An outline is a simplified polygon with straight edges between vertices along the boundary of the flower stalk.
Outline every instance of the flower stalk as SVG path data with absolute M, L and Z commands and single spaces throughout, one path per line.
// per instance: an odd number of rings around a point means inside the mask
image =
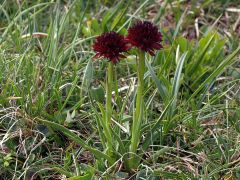
M 112 94 L 113 76 L 113 62 L 110 61 L 108 64 L 107 73 L 106 90 L 106 122 L 106 128 L 107 132 L 105 133 L 109 134 L 107 136 L 107 152 L 110 157 L 112 156 L 113 149 L 111 131 L 111 124 L 112 106 Z
M 93 50 L 97 53 L 94 57 L 94 59 L 104 58 L 108 60 L 109 60 L 107 70 L 106 91 L 106 99 L 105 110 L 106 111 L 102 110 L 103 117 L 102 121 L 103 120 L 101 124 L 104 132 L 104 142 L 106 142 L 106 153 L 111 157 L 113 157 L 113 140 L 111 127 L 112 105 L 112 91 L 114 84 L 114 65 L 116 65 L 121 59 L 126 57 L 122 54 L 128 51 L 130 47 L 129 47 L 128 43 L 125 38 L 121 35 L 115 32 L 106 32 L 97 37 L 96 40 L 93 45 Z
M 136 107 L 135 111 L 133 115 L 133 121 L 131 133 L 131 143 L 130 148 L 131 156 L 130 161 L 132 161 L 131 166 L 135 163 L 136 163 L 134 156 L 134 155 L 137 151 L 138 146 L 141 138 L 140 129 L 141 131 L 141 126 L 143 118 L 143 106 L 144 102 L 143 98 L 144 84 L 145 63 L 145 52 L 141 50 L 138 50 L 138 59 L 136 60 L 137 62 L 138 70 L 137 74 L 138 78 L 137 92 L 136 99 Z
M 162 48 L 162 44 L 161 43 L 162 39 L 162 35 L 159 31 L 157 25 L 156 27 L 153 23 L 146 21 L 137 21 L 133 26 L 128 29 L 128 34 L 126 38 L 126 40 L 133 46 L 131 47 L 136 47 L 138 50 L 137 68 L 138 72 L 137 71 L 138 81 L 137 91 L 136 104 L 136 108 L 133 114 L 133 122 L 131 132 L 131 138 L 130 151 L 131 153 L 128 166 L 131 168 L 136 168 L 137 164 L 138 164 L 139 160 L 136 155 L 137 149 L 141 139 L 141 128 L 144 112 L 143 114 L 144 108 L 143 109 L 144 102 L 143 97 L 144 87 L 144 83 L 145 61 L 145 53 L 147 53 L 154 57 L 155 53 L 155 50 L 158 50 Z

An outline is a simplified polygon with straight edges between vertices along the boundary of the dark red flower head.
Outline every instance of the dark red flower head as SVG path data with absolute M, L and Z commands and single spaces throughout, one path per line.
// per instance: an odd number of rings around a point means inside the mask
M 162 48 L 161 42 L 162 40 L 162 35 L 159 31 L 157 27 L 150 22 L 146 21 L 139 21 L 131 27 L 129 28 L 128 32 L 127 41 L 138 48 L 139 48 L 143 51 L 147 52 L 151 55 L 154 55 L 154 50 L 156 49 L 158 50 Z
M 102 57 L 106 58 L 110 60 L 115 64 L 121 59 L 119 58 L 124 58 L 125 56 L 120 53 L 126 52 L 129 48 L 128 43 L 123 36 L 115 32 L 108 32 L 101 35 L 96 38 L 96 42 L 94 43 L 93 48 L 96 53 L 95 57 L 93 58 L 98 58 Z

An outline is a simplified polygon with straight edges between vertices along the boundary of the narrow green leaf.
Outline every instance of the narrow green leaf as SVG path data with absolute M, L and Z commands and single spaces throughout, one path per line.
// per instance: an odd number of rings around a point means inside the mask
M 156 161 L 159 157 L 164 155 L 165 153 L 174 150 L 172 149 L 174 148 L 170 147 L 166 146 L 168 147 L 163 147 L 152 155 L 150 155 L 152 156 L 147 159 L 147 162 Z
M 175 39 L 176 38 L 182 24 L 185 16 L 187 12 L 187 9 L 185 9 L 185 10 L 182 14 L 182 15 L 179 20 L 177 24 L 176 28 L 174 32 L 173 39 Z
M 181 82 L 180 83 L 181 77 L 181 75 L 184 62 L 186 60 L 187 54 L 189 52 L 185 52 L 180 58 L 178 61 L 178 55 L 176 55 L 176 60 L 178 64 L 177 65 L 176 71 L 174 77 L 173 83 L 172 96 L 174 99 L 172 106 L 170 108 L 169 114 L 169 118 L 171 118 L 176 107 L 178 93 Z M 179 52 L 179 47 L 178 45 L 178 51 L 176 52 Z
M 36 9 L 40 7 L 42 8 L 34 12 L 36 13 L 32 14 L 31 14 L 30 18 L 34 17 L 35 16 L 39 13 L 45 9 L 50 5 L 54 3 L 55 2 L 48 2 L 46 3 L 39 3 L 20 12 L 11 22 L 5 30 L 1 36 L 0 40 L 0 44 L 2 43 L 4 39 L 8 32 L 17 21 L 20 18 L 25 14 L 28 14 L 26 13 L 30 14 L 29 12 L 34 9 Z
M 127 20 L 126 21 L 117 31 L 118 32 L 119 32 L 131 21 L 142 8 L 146 5 L 149 0 L 145 0 L 139 7 L 132 15 L 133 16 L 129 16 L 131 17 Z
M 154 140 L 156 136 L 154 135 L 156 130 L 159 128 L 160 123 L 167 113 L 171 107 L 174 100 L 174 99 L 175 98 L 171 99 L 161 114 L 159 118 L 158 118 L 153 126 L 146 136 L 146 137 L 142 146 L 142 150 L 144 151 L 148 148 L 152 141 L 154 141 Z
M 101 124 L 103 120 L 102 119 L 103 117 L 99 115 L 98 111 L 97 110 L 94 105 L 93 99 L 92 99 L 91 95 L 89 95 L 91 104 L 92 105 L 91 108 L 94 112 L 94 117 L 96 121 L 97 125 L 97 129 L 100 137 L 101 142 L 103 146 L 103 148 L 106 148 L 106 138 L 102 129 L 102 124 Z
M 128 9 L 129 5 L 131 1 L 129 1 L 126 6 L 117 16 L 114 20 L 111 26 L 111 30 L 114 30 L 115 28 L 119 23 L 123 17 L 126 13 Z
M 192 75 L 201 64 L 201 63 L 204 59 L 204 56 L 209 49 L 209 48 L 213 41 L 215 36 L 215 34 L 213 34 L 207 43 L 199 54 L 196 60 L 194 60 L 194 65 L 193 63 L 192 67 L 189 68 L 188 72 L 188 76 L 191 77 Z
M 174 76 L 173 87 L 172 96 L 175 97 L 177 96 L 180 85 L 180 80 L 183 66 L 184 62 L 186 59 L 186 57 L 188 52 L 185 52 L 181 57 L 179 60 L 179 61 L 177 65 L 176 71 Z
M 124 0 L 121 0 L 116 7 L 115 7 L 110 11 L 108 11 L 106 15 L 103 17 L 102 26 L 105 32 L 108 31 L 107 24 L 112 21 L 112 20 L 117 13 L 122 9 L 122 6 L 124 2 Z
M 40 119 L 38 117 L 38 120 L 47 126 L 51 127 L 53 130 L 57 130 L 60 131 L 75 142 L 82 146 L 85 149 L 89 151 L 94 154 L 97 158 L 101 159 L 103 158 L 109 161 L 109 162 L 113 162 L 112 158 L 100 151 L 87 145 L 85 141 L 83 140 L 77 135 L 72 132 L 68 129 L 61 125 L 54 122 L 51 122 L 46 120 Z
M 119 136 L 114 130 L 115 129 L 111 129 L 111 131 L 113 135 L 117 141 L 119 145 L 119 151 L 122 155 L 127 152 L 127 151 L 123 143 L 123 142 Z
M 194 92 L 188 100 L 188 102 L 193 98 L 210 82 L 222 72 L 225 67 L 233 63 L 234 58 L 240 51 L 240 46 L 231 54 L 223 61 L 222 62 L 215 70 L 203 83 L 199 85 L 198 89 Z
M 153 80 L 157 87 L 161 97 L 162 97 L 163 101 L 164 101 L 168 100 L 169 94 L 168 96 L 168 91 L 166 87 L 162 81 L 157 77 L 153 69 L 148 61 L 146 61 L 146 65 L 150 73 Z
M 162 4 L 159 11 L 158 12 L 154 19 L 154 23 L 160 23 L 161 21 L 160 20 L 161 18 L 164 14 L 166 10 L 167 5 L 169 4 L 170 0 L 165 0 Z
M 86 67 L 84 73 L 82 81 L 81 96 L 83 95 L 83 93 L 82 95 L 83 91 L 88 91 L 89 87 L 93 77 L 93 69 L 92 56 L 89 60 L 88 58 L 88 62 Z

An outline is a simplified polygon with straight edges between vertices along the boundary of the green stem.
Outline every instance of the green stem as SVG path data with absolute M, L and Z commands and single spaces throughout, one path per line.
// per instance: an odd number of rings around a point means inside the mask
M 106 89 L 106 123 L 105 121 L 107 129 L 108 132 L 106 132 L 107 136 L 107 147 L 108 151 L 107 151 L 109 156 L 111 156 L 113 151 L 112 143 L 111 129 L 111 125 L 112 107 L 112 102 L 111 104 L 112 99 L 112 95 L 113 77 L 113 64 L 114 63 L 110 62 L 108 64 L 107 76 Z
M 137 93 L 136 100 L 136 108 L 134 113 L 132 129 L 131 133 L 132 133 L 130 149 L 131 154 L 132 153 L 136 153 L 138 145 L 139 145 L 141 135 L 140 134 L 140 129 L 142 122 L 143 110 L 142 105 L 143 107 L 143 99 L 144 81 L 145 63 L 145 52 L 139 50 L 139 57 L 137 61 L 138 69 L 137 67 L 138 71 L 137 73 L 138 79 Z

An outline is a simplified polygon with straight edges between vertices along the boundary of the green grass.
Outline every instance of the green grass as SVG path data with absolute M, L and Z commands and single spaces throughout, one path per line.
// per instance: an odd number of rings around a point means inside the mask
M 207 1 L 198 5 L 200 1 L 193 1 L 189 3 L 179 1 L 165 0 L 163 7 L 151 0 L 131 1 L 84 0 L 58 1 L 48 1 L 44 0 L 28 1 L 3 0 L 0 5 L 0 159 L 0 179 L 49 179 L 68 178 L 72 180 L 97 178 L 108 179 L 157 179 L 161 178 L 166 179 L 240 179 L 240 142 L 240 105 L 239 36 L 237 20 L 239 14 L 226 10 L 233 5 L 239 10 L 238 1 Z M 136 154 L 132 154 L 137 160 L 137 169 L 128 169 L 127 164 L 130 153 L 129 149 L 137 81 L 137 66 L 135 62 L 135 50 L 131 50 L 130 54 L 116 66 L 115 78 L 117 83 L 113 84 L 114 93 L 111 128 L 111 132 L 107 131 L 104 124 L 107 60 L 92 60 L 94 53 L 91 47 L 95 37 L 103 32 L 116 31 L 126 35 L 128 27 L 138 19 L 154 21 L 159 26 L 164 38 L 164 48 L 156 53 L 156 57 L 146 56 L 146 71 L 144 75 L 144 100 L 142 120 L 139 137 L 140 143 Z M 106 142 L 110 132 L 114 149 L 112 157 L 108 155 Z M 230 18 L 226 19 L 226 12 Z

